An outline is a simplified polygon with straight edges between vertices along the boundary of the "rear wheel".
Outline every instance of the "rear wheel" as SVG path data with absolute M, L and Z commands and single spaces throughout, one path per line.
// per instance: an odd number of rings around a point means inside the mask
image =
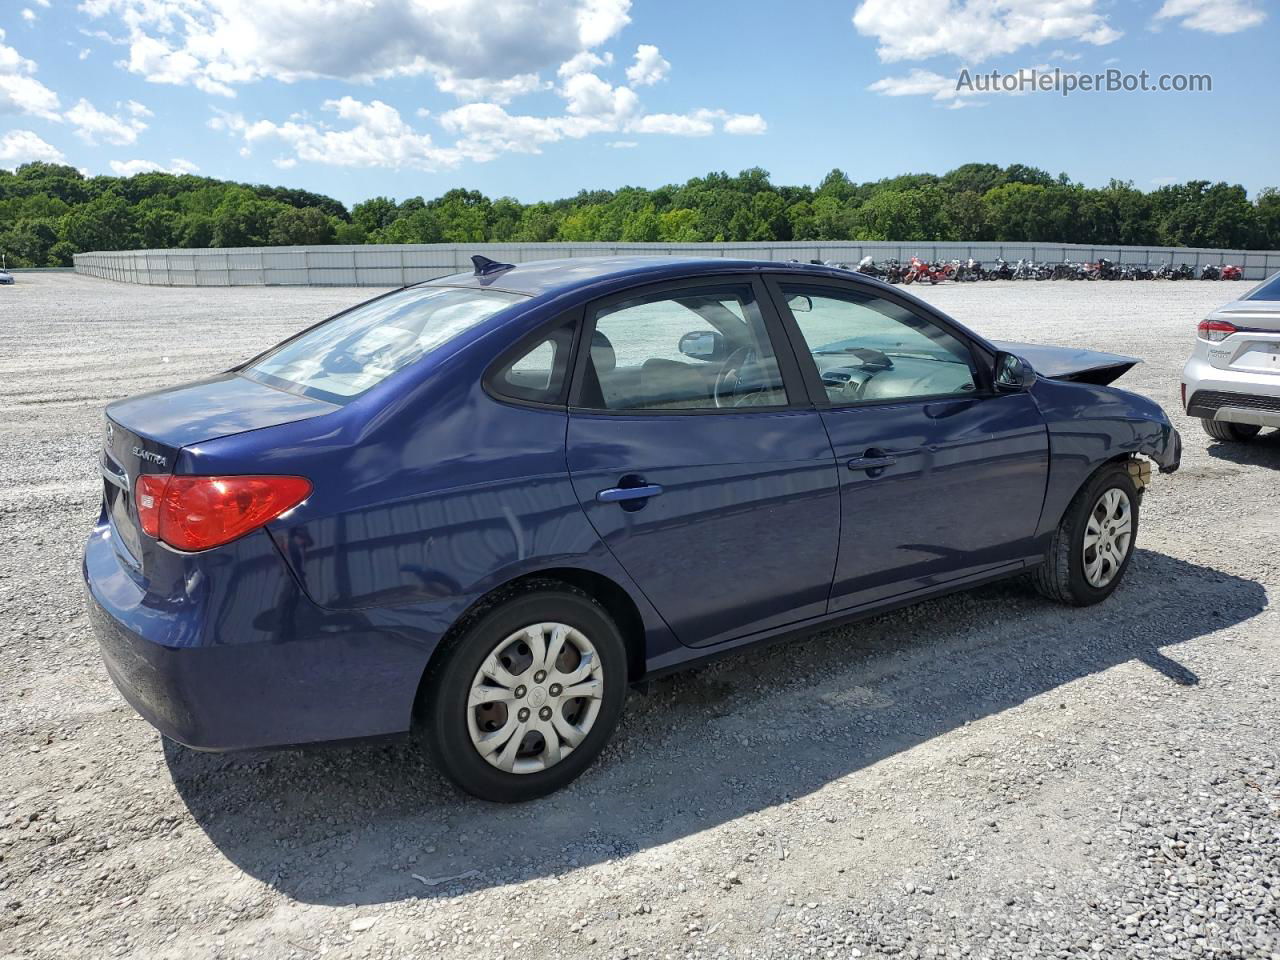
M 455 637 L 428 679 L 419 713 L 426 725 L 425 741 L 439 768 L 461 788 L 481 798 L 503 803 L 528 800 L 556 791 L 578 777 L 602 751 L 619 719 L 625 694 L 627 662 L 624 640 L 608 613 L 591 596 L 568 585 L 548 582 L 534 585 L 480 614 Z
M 1201 422 L 1204 430 L 1212 438 L 1220 441 L 1233 442 L 1245 442 L 1254 438 L 1260 431 L 1260 426 L 1247 424 L 1241 424 L 1202 418 Z
M 1054 535 L 1044 564 L 1033 573 L 1033 582 L 1042 594 L 1057 601 L 1077 606 L 1091 605 L 1106 599 L 1118 586 L 1131 559 L 1138 525 L 1140 496 L 1125 463 L 1111 463 L 1097 471 L 1071 501 Z

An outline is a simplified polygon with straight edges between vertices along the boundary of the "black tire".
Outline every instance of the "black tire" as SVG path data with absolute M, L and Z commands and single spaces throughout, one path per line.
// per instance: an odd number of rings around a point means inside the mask
M 1226 442 L 1246 442 L 1256 437 L 1262 428 L 1258 425 L 1241 424 L 1202 418 L 1201 423 L 1204 430 L 1213 439 Z
M 621 715 L 626 692 L 628 659 L 625 643 L 614 621 L 591 595 L 560 581 L 533 581 L 470 617 L 446 643 L 425 682 L 417 710 L 426 747 L 439 769 L 462 789 L 482 799 L 498 802 L 523 802 L 560 790 L 583 773 L 605 747 Z M 599 656 L 603 689 L 599 711 L 584 739 L 555 764 L 543 770 L 526 773 L 506 772 L 489 763 L 473 744 L 468 725 L 468 697 L 477 672 L 502 640 L 531 624 L 560 622 L 586 635 Z
M 1140 492 L 1131 478 L 1127 462 L 1113 462 L 1097 470 L 1077 493 L 1068 506 L 1052 539 L 1044 564 L 1032 573 L 1033 584 L 1041 594 L 1060 603 L 1076 606 L 1089 606 L 1100 602 L 1110 596 L 1122 580 L 1134 553 L 1139 526 Z M 1129 499 L 1132 529 L 1127 551 L 1116 572 L 1104 586 L 1098 587 L 1090 583 L 1085 575 L 1084 536 L 1090 515 L 1104 494 L 1111 489 L 1118 489 Z

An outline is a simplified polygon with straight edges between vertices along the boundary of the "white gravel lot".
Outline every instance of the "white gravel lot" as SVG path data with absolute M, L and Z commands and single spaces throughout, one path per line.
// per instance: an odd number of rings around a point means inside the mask
M 170 289 L 129 286 L 68 275 L 21 275 L 0 299 L 0 958 L 145 957 L 640 958 L 711 957 L 1280 957 L 1279 622 L 1269 594 L 1280 587 L 1280 432 L 1239 449 L 1213 444 L 1178 409 L 1178 376 L 1199 318 L 1245 286 L 1197 283 L 997 283 L 915 290 L 990 336 L 1086 346 L 1139 355 L 1148 361 L 1120 382 L 1163 403 L 1187 442 L 1182 471 L 1157 478 L 1145 500 L 1137 554 L 1124 585 L 1107 603 L 1080 612 L 1051 605 L 1018 581 L 984 588 L 671 677 L 630 698 L 622 726 L 602 761 L 566 792 L 532 804 L 502 808 L 465 798 L 439 780 L 410 744 L 208 756 L 166 743 L 125 705 L 105 675 L 82 609 L 78 555 L 102 493 L 95 466 L 102 405 L 119 396 L 211 373 L 374 291 L 347 289 Z

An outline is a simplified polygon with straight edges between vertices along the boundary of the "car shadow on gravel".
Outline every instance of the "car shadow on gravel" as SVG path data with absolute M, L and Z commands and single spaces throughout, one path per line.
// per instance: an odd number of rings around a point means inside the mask
M 1244 443 L 1211 442 L 1207 451 L 1211 457 L 1246 466 L 1263 466 L 1280 470 L 1280 430 L 1269 430 L 1261 433 L 1253 439 Z
M 876 762 L 1120 664 L 1138 660 L 1160 673 L 1169 697 L 1193 696 L 1200 677 L 1178 660 L 1178 645 L 1236 625 L 1264 610 L 1267 593 L 1257 582 L 1150 551 L 1138 550 L 1124 585 L 1106 604 L 1074 610 L 1046 602 L 1017 580 L 931 601 L 789 643 L 743 652 L 702 668 L 659 680 L 649 694 L 630 697 L 622 725 L 605 755 L 584 777 L 560 793 L 529 804 L 506 806 L 472 800 L 443 782 L 410 741 L 391 745 L 211 755 L 163 742 L 174 783 L 193 816 L 219 850 L 247 873 L 299 901 L 324 904 L 365 904 L 443 896 L 545 876 L 643 851 L 740 818 L 813 791 Z M 1144 709 L 1138 700 L 1123 706 L 1130 713 Z

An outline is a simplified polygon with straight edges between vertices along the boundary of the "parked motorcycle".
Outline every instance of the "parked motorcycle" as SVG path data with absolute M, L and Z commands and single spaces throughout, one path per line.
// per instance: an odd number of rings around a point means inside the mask
M 1203 281 L 1216 281 L 1221 279 L 1221 271 L 1218 266 L 1211 264 L 1206 264 L 1201 269 L 1199 279 Z
M 1222 280 L 1238 281 L 1243 279 L 1243 271 L 1241 267 L 1229 264 L 1222 267 L 1221 276 Z

